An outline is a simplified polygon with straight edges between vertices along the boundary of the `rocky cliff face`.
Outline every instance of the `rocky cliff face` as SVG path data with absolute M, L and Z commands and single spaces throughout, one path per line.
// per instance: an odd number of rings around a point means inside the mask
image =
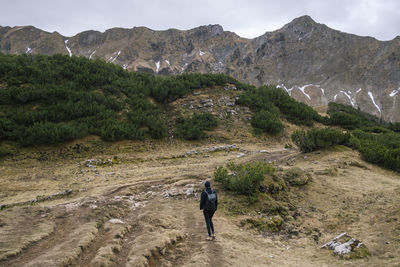
M 164 75 L 188 72 L 224 72 L 240 80 L 257 85 L 268 84 L 275 84 L 286 90 L 295 98 L 313 106 L 326 106 L 328 102 L 334 101 L 350 105 L 383 118 L 388 121 L 400 121 L 400 40 L 399 36 L 391 41 L 379 41 L 370 37 L 362 37 L 333 30 L 322 24 L 317 23 L 307 16 L 303 16 L 294 20 L 277 31 L 269 32 L 253 40 L 242 38 L 231 32 L 224 31 L 220 25 L 203 26 L 185 31 L 171 29 L 164 31 L 156 31 L 143 27 L 136 27 L 131 29 L 115 28 L 107 30 L 103 33 L 95 31 L 86 31 L 71 37 L 65 37 L 56 32 L 49 33 L 33 27 L 0 27 L 0 51 L 4 53 L 21 54 L 53 54 L 57 53 L 82 56 L 92 59 L 100 58 L 119 65 L 128 70 L 156 73 Z

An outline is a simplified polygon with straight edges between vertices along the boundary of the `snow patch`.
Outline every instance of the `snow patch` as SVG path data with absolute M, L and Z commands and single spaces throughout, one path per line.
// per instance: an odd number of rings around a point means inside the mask
M 359 88 L 356 92 L 356 94 L 360 92 L 362 89 L 363 88 Z
M 334 102 L 336 102 L 337 94 L 334 96 Z
M 30 54 L 32 51 L 33 50 L 29 47 L 28 46 L 25 52 L 26 54 Z
M 111 63 L 115 61 L 121 53 L 121 51 L 118 51 L 117 55 L 115 57 L 111 56 L 107 61 L 109 63 Z
M 305 85 L 301 87 L 299 87 L 300 91 L 302 91 L 303 94 L 310 100 L 311 100 L 311 97 L 304 91 L 306 87 L 311 86 L 313 85 L 311 84 L 307 84 L 309 85 Z
M 288 89 L 284 84 L 280 84 L 282 85 L 277 85 L 277 88 L 281 88 L 285 90 L 290 96 L 291 94 L 292 89 L 293 91 L 293 87 Z
M 369 91 L 368 94 L 370 96 L 372 103 L 373 103 L 380 113 L 381 113 L 381 109 L 380 108 L 376 103 L 373 96 L 372 92 Z
M 72 52 L 70 48 L 68 46 L 68 40 L 69 42 L 68 38 L 66 41 L 65 39 L 65 45 L 70 57 L 72 56 Z
M 206 53 L 200 50 L 200 53 L 199 51 L 200 56 L 202 56 L 206 54 Z
M 349 91 L 347 92 L 343 91 L 339 91 L 342 93 L 345 95 L 346 95 L 346 96 L 349 100 L 350 101 L 352 106 L 354 107 L 355 106 L 354 99 L 352 99 L 352 97 L 348 94 L 350 93 L 351 95 L 351 92 Z
M 168 65 L 169 67 L 170 65 L 170 64 L 169 60 L 165 60 L 165 61 Z
M 282 88 L 283 89 L 291 96 L 293 89 L 297 87 L 310 101 L 311 99 L 310 95 L 305 92 L 305 88 L 309 87 L 310 86 L 314 86 L 321 89 L 322 95 L 326 94 L 325 93 L 324 89 L 319 85 L 309 84 L 302 86 L 298 86 L 296 85 L 290 88 L 288 88 L 283 84 L 279 85 L 277 85 L 278 88 Z
M 188 63 L 185 63 L 184 66 L 183 65 L 181 69 L 183 73 L 184 69 L 185 70 L 188 65 Z
M 94 54 L 95 54 L 97 50 L 95 50 L 90 54 L 89 59 L 91 59 Z
M 122 65 L 123 69 L 126 69 L 128 66 L 128 64 L 124 64 Z
M 111 63 L 115 61 L 119 55 L 120 55 L 121 51 L 118 51 L 117 55 L 112 59 Z
M 400 88 L 396 90 L 393 90 L 389 95 L 390 97 L 394 97 L 395 96 L 399 93 L 400 89 Z
M 156 72 L 158 72 L 160 68 L 160 61 L 159 61 L 155 63 L 156 65 Z

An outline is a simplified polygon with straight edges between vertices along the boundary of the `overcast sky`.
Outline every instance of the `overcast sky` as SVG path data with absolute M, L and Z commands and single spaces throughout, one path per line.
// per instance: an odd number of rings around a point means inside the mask
M 225 30 L 232 31 L 243 37 L 252 38 L 259 36 L 268 31 L 276 30 L 297 17 L 304 15 L 309 15 L 316 21 L 338 30 L 363 36 L 372 36 L 380 40 L 390 40 L 400 34 L 400 0 L 265 0 L 199 0 L 195 1 L 185 0 L 0 0 L 0 26 L 14 26 L 31 25 L 50 32 L 57 31 L 65 36 L 72 36 L 82 31 L 92 29 L 102 31 L 114 27 L 131 28 L 135 26 L 144 26 L 156 30 L 162 30 L 173 28 L 184 30 L 193 28 L 201 25 L 216 24 L 222 25 Z

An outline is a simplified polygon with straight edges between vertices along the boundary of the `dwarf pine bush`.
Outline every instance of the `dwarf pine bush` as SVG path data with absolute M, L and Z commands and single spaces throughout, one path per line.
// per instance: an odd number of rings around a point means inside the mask
M 214 174 L 214 179 L 218 182 L 226 189 L 249 197 L 249 201 L 254 202 L 257 198 L 260 191 L 260 185 L 264 178 L 266 174 L 272 174 L 274 170 L 273 166 L 267 163 L 263 162 L 255 162 L 251 163 L 241 164 L 230 163 L 226 165 L 226 167 L 221 166 L 215 169 Z

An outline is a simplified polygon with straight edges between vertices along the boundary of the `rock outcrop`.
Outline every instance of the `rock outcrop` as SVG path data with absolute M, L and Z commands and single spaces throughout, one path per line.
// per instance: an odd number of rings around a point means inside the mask
M 355 258 L 363 258 L 371 255 L 368 249 L 365 244 L 358 240 L 349 236 L 346 232 L 344 232 L 333 239 L 329 242 L 323 245 L 321 248 L 325 248 L 333 250 L 334 254 L 342 257 L 350 259 Z
M 100 58 L 106 61 L 121 65 L 124 69 L 168 75 L 189 72 L 223 72 L 245 82 L 257 85 L 268 84 L 275 84 L 283 88 L 295 98 L 312 106 L 326 106 L 328 102 L 334 101 L 350 105 L 389 121 L 400 121 L 400 105 L 398 100 L 400 89 L 400 36 L 390 41 L 379 41 L 371 37 L 362 37 L 334 30 L 322 24 L 316 23 L 307 15 L 294 20 L 278 30 L 266 33 L 254 39 L 241 38 L 234 33 L 226 31 L 219 25 L 202 26 L 186 31 L 171 29 L 163 31 L 156 31 L 143 27 L 135 27 L 131 29 L 113 28 L 102 33 L 97 31 L 86 31 L 71 37 L 65 37 L 56 32 L 48 33 L 31 26 L 21 27 L 0 27 L 0 52 L 12 54 L 61 54 L 83 56 L 93 59 Z

